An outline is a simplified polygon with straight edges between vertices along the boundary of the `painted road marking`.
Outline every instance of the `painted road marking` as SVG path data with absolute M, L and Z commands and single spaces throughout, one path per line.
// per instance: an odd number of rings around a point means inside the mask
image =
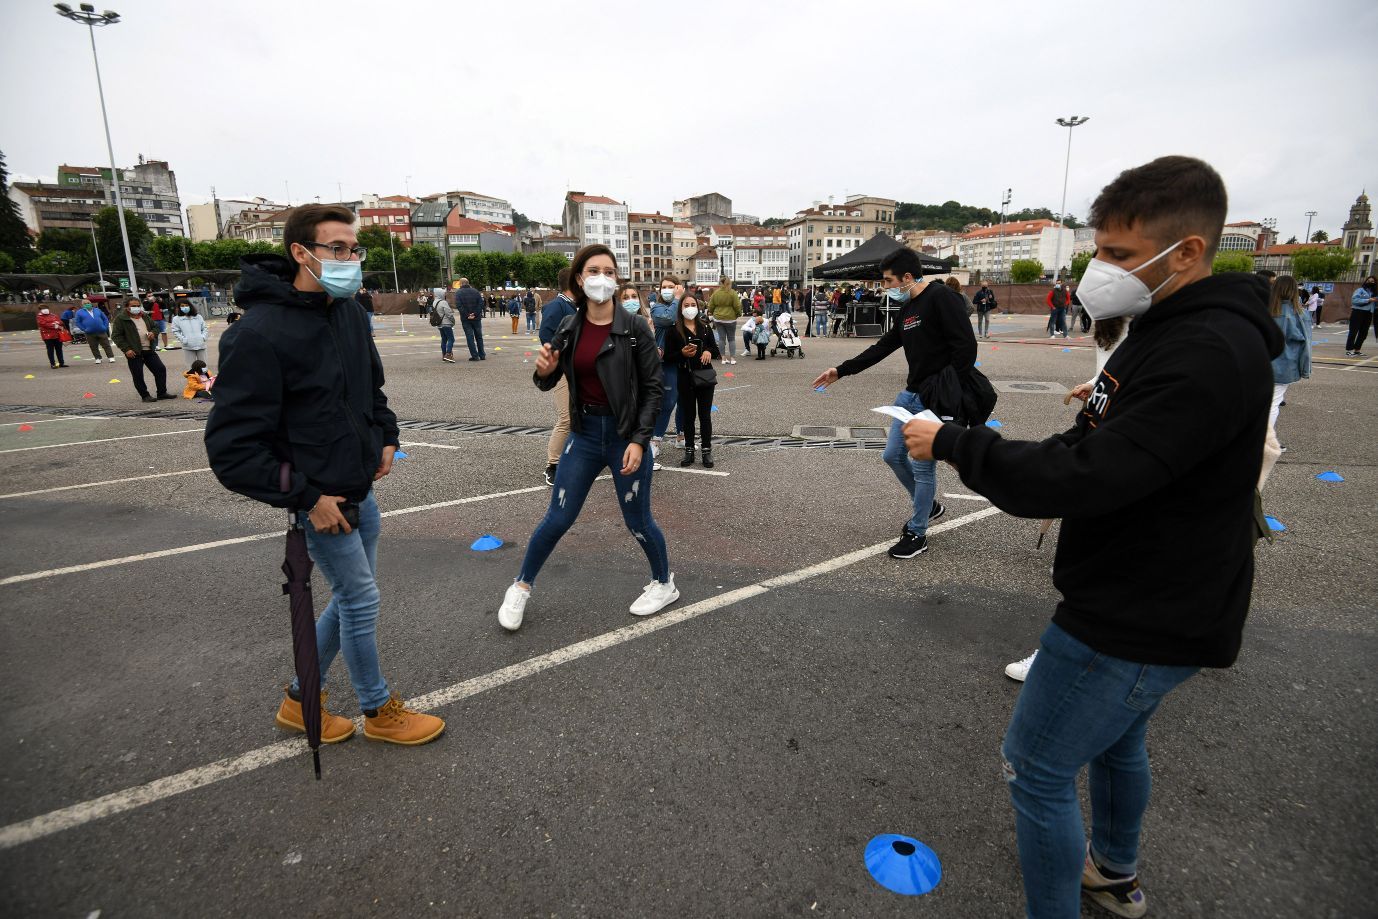
M 120 477 L 120 479 L 41 489 L 16 493 L 0 494 L 0 500 L 30 496 L 70 490 L 107 486 L 118 483 L 192 474 L 210 471 L 210 466 L 196 469 L 129 477 Z
M 28 424 L 37 424 L 67 421 L 108 421 L 114 419 L 104 417 L 75 416 L 77 417 L 50 418 L 38 420 L 0 423 L 0 426 L 16 426 Z
M 169 436 L 181 434 L 196 433 L 204 431 L 204 427 L 191 429 L 108 438 L 97 439 L 85 441 L 54 444 L 49 445 L 6 449 L 0 450 L 0 454 L 59 448 L 62 447 L 79 446 L 162 436 Z
M 857 563 L 885 552 L 892 543 L 887 541 L 721 594 L 558 649 L 481 676 L 462 681 L 409 700 L 409 707 L 422 711 L 441 707 L 543 672 L 741 602 Z M 0 850 L 8 849 L 98 820 L 125 812 L 272 765 L 308 751 L 304 737 L 281 741 L 141 785 L 82 802 L 0 828 Z M 993 506 L 931 527 L 928 532 L 935 535 L 1002 513 Z M 354 719 L 357 727 L 362 725 L 362 717 Z

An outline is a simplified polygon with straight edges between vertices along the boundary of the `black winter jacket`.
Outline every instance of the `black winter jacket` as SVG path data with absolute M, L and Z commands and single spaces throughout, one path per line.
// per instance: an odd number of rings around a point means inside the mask
M 906 389 L 917 393 L 921 382 L 951 365 L 961 377 L 973 367 L 977 354 L 976 340 L 963 297 L 942 283 L 928 282 L 924 290 L 903 305 L 891 326 L 881 338 L 864 351 L 836 367 L 839 378 L 859 373 L 879 362 L 902 346 L 908 366 Z
M 663 396 L 662 368 L 654 334 L 645 319 L 618 307 L 613 310 L 613 321 L 609 336 L 596 357 L 595 366 L 617 423 L 619 437 L 648 449 Z M 586 316 L 586 309 L 564 319 L 549 344 L 560 354 L 556 370 L 544 379 L 533 373 L 534 382 L 543 392 L 554 388 L 562 376 L 568 379 L 571 430 L 582 431 L 577 378 L 573 370 L 573 359 Z
M 234 294 L 245 315 L 222 336 L 214 401 L 205 432 L 205 444 L 213 473 L 227 489 L 274 506 L 310 510 L 322 494 L 339 495 L 358 502 L 367 496 L 386 445 L 397 446 L 399 429 L 383 391 L 384 373 L 363 309 L 352 298 L 331 300 L 325 293 L 303 293 L 292 286 L 296 266 L 279 255 L 252 255 L 241 259 L 242 276 Z M 288 460 L 294 465 L 289 492 L 279 491 L 279 464 Z
M 1251 274 L 1220 274 L 1194 282 L 1157 304 L 1136 321 L 1107 364 L 1073 429 L 1040 442 L 1006 441 L 990 428 L 944 425 L 935 436 L 933 454 L 958 466 L 962 481 L 1012 516 L 1063 519 L 1055 560 L 1054 584 L 1063 596 L 1052 621 L 1097 652 L 1144 664 L 1226 667 L 1237 657 L 1251 594 L 1255 537 L 1254 501 L 1273 386 L 1271 358 L 1282 351 L 1282 334 L 1266 311 L 1268 285 Z
M 466 285 L 457 289 L 454 293 L 455 312 L 462 321 L 481 321 L 485 314 L 485 304 L 482 295 L 471 286 Z M 468 319 L 472 313 L 473 320 Z

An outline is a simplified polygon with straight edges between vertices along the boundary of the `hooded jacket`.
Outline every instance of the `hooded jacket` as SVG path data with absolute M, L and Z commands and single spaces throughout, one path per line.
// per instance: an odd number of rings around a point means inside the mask
M 1110 357 L 1073 429 L 1040 442 L 1005 441 L 991 428 L 944 425 L 935 436 L 933 455 L 956 464 L 963 482 L 1015 517 L 1062 518 L 1053 581 L 1063 596 L 1052 621 L 1099 653 L 1144 664 L 1227 667 L 1237 658 L 1250 599 L 1256 533 L 1253 512 L 1272 388 L 1271 358 L 1282 351 L 1282 335 L 1267 311 L 1268 285 L 1251 274 L 1221 274 L 1194 282 L 1148 309 Z
M 212 470 L 225 488 L 273 506 L 310 510 L 323 493 L 359 502 L 368 495 L 385 446 L 398 446 L 398 424 L 383 392 L 384 371 L 369 330 L 366 312 L 351 298 L 331 300 L 326 294 L 297 291 L 292 285 L 296 266 L 280 255 L 250 255 L 241 260 L 242 275 L 234 296 L 244 314 L 221 338 L 214 407 L 206 424 L 205 443 Z M 294 466 L 288 492 L 279 489 L 279 464 L 285 460 Z
M 91 335 L 103 335 L 109 333 L 109 321 L 103 312 L 89 303 L 76 310 L 72 322 L 76 329 L 84 334 Z
M 172 320 L 172 329 L 174 336 L 183 347 L 190 350 L 201 350 L 205 348 L 208 335 L 208 329 L 204 319 L 199 314 L 191 315 L 179 315 Z
M 619 437 L 647 449 L 660 408 L 664 390 L 661 360 L 652 331 L 644 318 L 615 307 L 609 335 L 596 356 L 595 367 L 616 421 Z M 573 361 L 586 316 L 586 310 L 580 310 L 561 323 L 551 341 L 552 350 L 559 352 L 557 369 L 544 379 L 533 372 L 533 380 L 542 391 L 553 390 L 563 375 L 568 381 L 571 431 L 583 432 L 577 376 L 573 369 Z

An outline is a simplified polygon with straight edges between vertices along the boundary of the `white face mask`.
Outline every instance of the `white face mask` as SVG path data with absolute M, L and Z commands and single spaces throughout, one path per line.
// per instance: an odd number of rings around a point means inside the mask
M 674 288 L 662 288 L 660 292 L 661 299 L 665 302 L 668 303 L 672 302 L 674 298 Z
M 690 306 L 682 309 L 681 313 L 684 318 L 688 320 L 694 320 L 697 316 L 699 312 L 698 307 Z
M 613 278 L 603 275 L 599 275 L 584 278 L 584 290 L 589 299 L 598 303 L 603 303 L 610 299 L 617 287 L 617 283 Z
M 1076 293 L 1086 312 L 1093 320 L 1142 315 L 1151 307 L 1153 297 L 1177 276 L 1175 272 L 1151 291 L 1135 274 L 1162 258 L 1182 244 L 1180 240 L 1131 271 L 1094 258 L 1090 261 Z

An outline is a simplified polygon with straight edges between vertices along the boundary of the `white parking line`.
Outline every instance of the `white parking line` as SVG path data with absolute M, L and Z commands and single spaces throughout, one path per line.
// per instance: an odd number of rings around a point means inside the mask
M 441 707 L 528 677 L 778 589 L 846 567 L 883 553 L 891 543 L 887 541 L 718 595 L 555 650 L 472 679 L 465 680 L 409 700 L 409 707 L 422 711 Z M 112 816 L 266 767 L 307 751 L 304 737 L 275 743 L 137 786 L 73 805 L 0 828 L 0 850 L 8 849 L 101 819 Z M 930 535 L 945 532 L 1001 513 L 993 506 L 929 528 Z
M 61 447 L 78 446 L 163 436 L 203 432 L 205 427 L 191 429 L 109 438 L 96 439 L 85 441 L 54 444 L 39 446 L 15 448 L 0 450 L 0 454 L 59 448 Z
M 114 480 L 71 485 L 14 493 L 0 494 L 0 500 L 30 496 L 70 490 L 107 486 L 127 482 L 166 477 L 186 475 L 210 471 L 210 466 L 195 469 L 130 477 L 122 477 Z
M 971 495 L 956 493 L 945 493 L 943 497 L 956 500 L 966 500 L 988 502 L 990 499 L 977 495 Z
M 0 426 L 17 426 L 68 421 L 108 421 L 113 419 L 103 417 L 76 416 L 72 417 L 66 417 L 27 421 L 0 423 Z

